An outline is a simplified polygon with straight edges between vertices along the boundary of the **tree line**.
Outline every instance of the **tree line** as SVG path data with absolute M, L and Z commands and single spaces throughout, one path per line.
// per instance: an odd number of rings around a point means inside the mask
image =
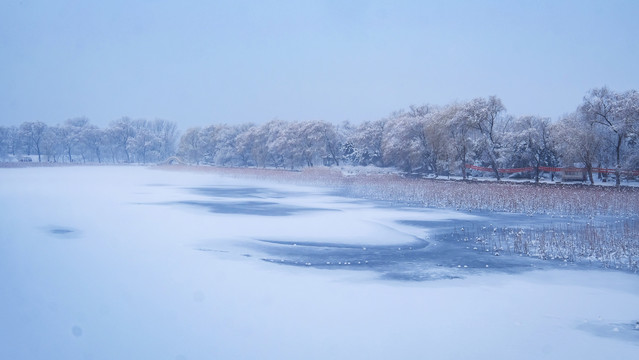
M 50 126 L 42 122 L 24 122 L 20 126 L 0 127 L 0 158 L 7 160 L 12 157 L 16 159 L 24 159 L 28 155 L 37 156 L 37 162 L 57 162 L 106 163 L 149 163 L 161 161 L 174 154 L 176 142 L 179 136 L 176 122 L 158 119 L 149 121 L 144 119 L 133 120 L 125 117 L 112 122 L 109 126 L 103 129 L 90 123 L 89 119 L 82 117 L 68 120 L 59 125 Z
M 604 87 L 589 90 L 575 111 L 555 121 L 539 116 L 510 116 L 499 97 L 493 96 L 440 106 L 436 105 L 411 106 L 406 110 L 397 111 L 382 119 L 355 124 L 347 122 L 338 125 L 324 121 L 290 121 L 274 120 L 261 124 L 216 124 L 188 129 L 179 137 L 176 123 L 163 120 L 133 120 L 125 118 L 114 121 L 105 130 L 94 126 L 86 118 L 70 119 L 61 125 L 48 126 L 40 122 L 28 122 L 16 127 L 0 127 L 0 156 L 38 155 L 39 161 L 70 162 L 148 163 L 161 161 L 175 154 L 187 163 L 223 166 L 287 168 L 294 169 L 319 165 L 341 165 L 393 167 L 410 174 L 431 174 L 435 176 L 458 175 L 466 179 L 469 175 L 466 164 L 489 167 L 496 179 L 502 178 L 501 168 L 533 168 L 524 175 L 539 180 L 543 167 L 584 167 L 590 181 L 594 183 L 593 172 L 596 168 L 613 168 L 616 181 L 619 186 L 623 170 L 639 168 L 639 93 L 635 90 L 617 92 Z

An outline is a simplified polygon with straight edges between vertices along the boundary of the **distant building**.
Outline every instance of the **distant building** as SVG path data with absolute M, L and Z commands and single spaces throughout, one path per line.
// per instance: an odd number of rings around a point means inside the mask
M 586 181 L 587 179 L 587 173 L 585 168 L 564 168 L 566 169 L 562 169 L 560 173 L 562 178 L 562 182 L 573 181 Z

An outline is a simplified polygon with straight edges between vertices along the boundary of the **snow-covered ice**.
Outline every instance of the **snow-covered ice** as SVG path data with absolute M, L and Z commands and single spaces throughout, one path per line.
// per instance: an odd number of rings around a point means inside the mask
M 636 358 L 639 354 L 639 332 L 634 327 L 639 318 L 639 282 L 636 274 L 611 271 L 538 267 L 512 272 L 509 267 L 523 264 L 504 256 L 456 256 L 454 247 L 445 247 L 436 235 L 450 225 L 482 219 L 479 215 L 446 210 L 398 208 L 337 195 L 326 189 L 231 179 L 204 173 L 164 171 L 151 167 L 87 167 L 0 169 L 0 359 L 267 359 L 310 358 L 563 359 Z M 415 274 L 432 276 L 437 281 L 405 281 Z M 450 262 L 428 258 L 426 249 Z M 509 265 L 496 272 L 499 263 Z

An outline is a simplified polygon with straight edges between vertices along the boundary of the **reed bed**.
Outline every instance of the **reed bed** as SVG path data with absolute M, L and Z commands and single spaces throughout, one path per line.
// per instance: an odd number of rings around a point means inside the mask
M 619 188 L 599 186 L 555 184 L 529 184 L 489 181 L 462 181 L 406 178 L 396 173 L 353 173 L 334 168 L 309 168 L 302 171 L 291 171 L 272 169 L 226 168 L 182 166 L 170 166 L 171 169 L 206 171 L 229 177 L 246 178 L 334 188 L 350 196 L 390 202 L 400 205 L 408 205 L 471 211 L 484 211 L 498 213 L 514 213 L 530 215 L 530 222 L 513 227 L 485 226 L 468 228 L 462 238 L 474 244 L 473 248 L 499 255 L 516 255 L 536 257 L 544 260 L 598 264 L 602 267 L 628 270 L 634 272 L 639 272 L 639 187 L 623 187 Z M 551 222 L 542 221 L 537 225 L 535 215 L 559 219 Z

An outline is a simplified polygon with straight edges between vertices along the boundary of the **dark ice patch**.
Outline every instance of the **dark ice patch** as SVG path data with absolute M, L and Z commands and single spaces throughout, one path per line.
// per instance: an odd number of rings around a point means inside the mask
M 276 202 L 262 201 L 247 201 L 229 202 L 207 201 L 181 201 L 173 204 L 176 204 L 203 207 L 214 213 L 227 214 L 247 215 L 268 216 L 288 216 L 309 211 L 335 211 L 330 209 L 303 207 L 288 205 L 284 205 Z
M 578 329 L 585 331 L 597 336 L 614 339 L 622 341 L 628 341 L 635 344 L 639 344 L 639 321 L 623 323 L 607 323 L 600 321 L 591 322 L 589 321 L 578 326 Z
M 198 187 L 196 188 L 190 188 L 191 191 L 198 194 L 212 197 L 231 198 L 285 198 L 291 195 L 291 193 L 282 191 L 278 191 L 271 189 L 255 187 Z
M 50 232 L 57 235 L 65 235 L 73 232 L 74 231 L 70 229 L 60 228 L 53 228 L 55 229 L 51 229 Z
M 50 227 L 45 227 L 43 230 L 52 235 L 59 237 L 70 237 L 75 236 L 77 232 L 73 229 L 68 227 L 56 226 L 48 226 Z
M 83 329 L 79 326 L 75 325 L 77 326 L 73 326 L 71 330 L 73 336 L 76 337 L 81 337 L 83 334 Z
M 467 249 L 464 242 L 458 242 L 456 237 L 445 237 L 441 235 L 428 240 L 416 238 L 414 242 L 398 245 L 366 245 L 338 244 L 327 242 L 303 242 L 268 240 L 261 239 L 249 245 L 264 255 L 261 260 L 275 264 L 323 269 L 360 270 L 372 271 L 378 273 L 381 279 L 405 281 L 426 281 L 459 278 L 473 274 L 489 272 L 508 273 L 519 273 L 545 267 L 549 264 L 534 258 L 514 256 L 497 256 L 493 253 Z
M 197 248 L 196 250 L 204 252 L 210 252 L 225 253 L 229 253 L 229 251 L 227 250 L 212 249 L 208 248 L 204 248 L 200 247 L 201 248 Z
M 406 250 L 414 250 L 423 248 L 427 246 L 428 242 L 424 240 L 416 238 L 414 242 L 402 244 L 388 245 L 374 245 L 348 244 L 331 242 L 325 241 L 327 242 L 315 241 L 317 242 L 307 241 L 300 242 L 292 241 L 271 240 L 265 239 L 257 239 L 258 241 L 271 244 L 290 246 L 310 247 L 330 249 L 355 249 L 356 251 L 365 250 L 380 250 L 384 249 L 389 250 L 400 250 L 403 248 Z
M 434 221 L 428 220 L 398 220 L 397 223 L 398 223 L 415 227 L 424 228 L 431 230 L 440 229 L 449 229 L 453 223 L 452 220 L 432 220 Z
M 382 279 L 390 280 L 405 281 L 427 281 L 442 280 L 459 279 L 463 276 L 455 275 L 448 271 L 444 271 L 442 272 L 426 272 L 422 273 L 410 272 L 388 272 L 381 275 Z

